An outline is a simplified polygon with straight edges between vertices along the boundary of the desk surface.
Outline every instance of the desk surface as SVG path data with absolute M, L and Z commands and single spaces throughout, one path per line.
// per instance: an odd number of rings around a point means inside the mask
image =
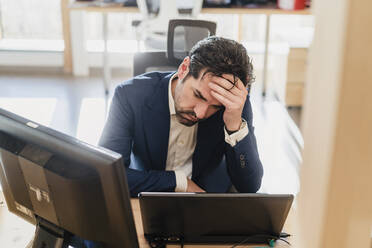
M 15 215 L 10 213 L 5 205 L 0 204 L 0 241 L 1 247 L 8 248 L 12 247 L 13 248 L 22 248 L 29 244 L 32 239 L 34 235 L 35 227 L 21 218 Z M 141 248 L 150 248 L 150 247 L 144 237 L 143 230 L 142 221 L 140 212 L 139 201 L 138 199 L 132 199 L 131 201 L 134 218 L 139 242 Z M 210 248 L 214 247 L 225 248 L 233 246 L 231 245 L 185 245 L 185 247 L 202 248 Z M 292 214 L 293 216 L 292 210 L 291 210 L 288 218 L 285 225 L 286 232 L 291 231 L 291 222 L 293 219 Z M 275 247 L 282 248 L 286 248 L 291 247 L 284 242 L 278 241 Z M 243 245 L 237 247 L 268 247 L 263 245 Z M 179 248 L 179 245 L 168 245 L 167 248 Z M 2 196 L 2 192 L 0 190 L 0 202 L 3 202 Z
M 215 8 L 211 8 L 202 8 L 201 13 L 204 14 L 265 14 L 269 15 L 274 14 L 284 14 L 307 15 L 311 14 L 310 9 L 298 10 L 284 10 L 276 8 L 270 7 L 249 8 L 243 7 L 233 7 Z M 96 6 L 91 3 L 73 2 L 69 7 L 70 10 L 81 10 L 91 12 L 104 12 L 108 13 L 114 12 L 137 13 L 139 13 L 139 9 L 136 7 L 127 7 L 115 4 L 116 5 L 110 5 Z

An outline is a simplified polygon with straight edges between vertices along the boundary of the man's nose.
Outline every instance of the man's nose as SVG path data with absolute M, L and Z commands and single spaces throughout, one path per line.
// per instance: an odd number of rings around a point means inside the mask
M 206 103 L 201 103 L 197 105 L 196 105 L 194 109 L 195 114 L 198 119 L 202 119 L 206 118 L 206 116 L 208 109 L 208 104 Z

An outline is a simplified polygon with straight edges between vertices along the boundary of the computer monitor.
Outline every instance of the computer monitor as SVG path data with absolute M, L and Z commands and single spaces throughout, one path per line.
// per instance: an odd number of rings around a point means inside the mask
M 33 247 L 67 247 L 72 236 L 76 235 L 86 240 L 90 240 L 102 243 L 104 247 L 139 247 L 131 206 L 125 171 L 121 156 L 114 152 L 87 144 L 68 136 L 4 110 L 0 108 L 0 180 L 9 211 L 36 225 L 36 229 Z
M 280 240 L 287 235 L 281 232 L 295 196 L 288 194 L 227 193 L 190 193 L 180 192 L 176 193 L 162 192 L 141 192 L 139 195 L 139 200 L 145 238 L 151 243 L 170 243 L 219 244 L 223 243 L 228 244 L 268 243 L 269 245 L 276 240 Z

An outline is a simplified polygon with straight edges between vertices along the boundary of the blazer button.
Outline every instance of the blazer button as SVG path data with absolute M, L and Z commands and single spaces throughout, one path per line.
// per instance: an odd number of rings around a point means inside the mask
M 245 161 L 242 160 L 240 164 L 241 164 L 241 168 L 245 168 Z
M 244 159 L 244 155 L 242 153 L 240 156 L 240 160 L 243 161 Z

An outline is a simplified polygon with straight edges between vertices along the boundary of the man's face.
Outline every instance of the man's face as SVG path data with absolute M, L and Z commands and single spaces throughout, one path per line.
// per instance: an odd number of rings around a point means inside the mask
M 201 71 L 199 76 L 196 80 L 193 76 L 183 77 L 182 76 L 179 69 L 179 78 L 174 90 L 174 98 L 176 113 L 177 118 L 180 123 L 187 126 L 191 126 L 197 123 L 197 122 L 208 118 L 214 114 L 219 110 L 223 108 L 222 104 L 214 98 L 213 98 L 211 94 L 211 90 L 208 85 L 209 82 L 211 82 L 212 73 L 207 73 L 204 75 L 205 70 Z

